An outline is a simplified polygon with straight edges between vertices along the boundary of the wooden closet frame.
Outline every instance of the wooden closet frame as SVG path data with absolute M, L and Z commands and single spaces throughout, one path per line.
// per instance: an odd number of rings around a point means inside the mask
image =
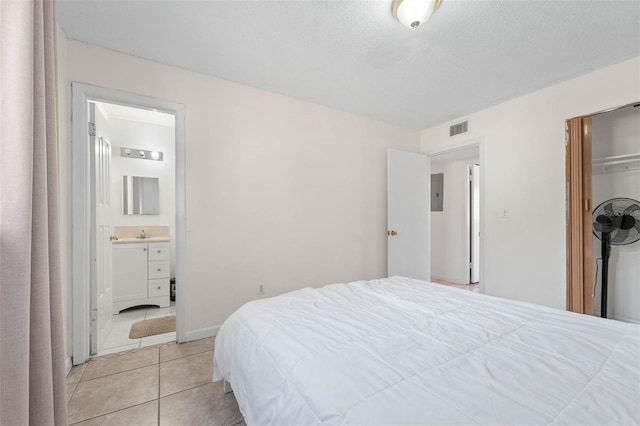
M 592 191 L 592 144 L 591 121 L 592 116 L 634 106 L 640 102 L 636 102 L 570 119 L 565 123 L 566 141 L 566 255 L 567 260 L 566 295 L 566 310 L 575 312 L 592 315 L 593 311 L 593 302 L 591 285 L 593 278 Z

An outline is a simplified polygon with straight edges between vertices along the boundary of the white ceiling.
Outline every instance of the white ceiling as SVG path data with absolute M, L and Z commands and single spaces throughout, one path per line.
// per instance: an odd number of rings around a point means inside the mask
M 430 21 L 414 31 L 401 26 L 391 15 L 392 0 L 296 0 L 171 1 L 59 0 L 59 19 L 68 37 L 129 54 L 180 67 L 411 128 L 424 129 L 593 70 L 640 55 L 640 0 L 630 1 L 444 0 Z
M 95 102 L 98 106 L 107 119 L 114 118 L 159 125 L 170 127 L 174 127 L 175 123 L 175 119 L 174 115 L 157 111 L 148 110 L 121 105 L 103 102 Z

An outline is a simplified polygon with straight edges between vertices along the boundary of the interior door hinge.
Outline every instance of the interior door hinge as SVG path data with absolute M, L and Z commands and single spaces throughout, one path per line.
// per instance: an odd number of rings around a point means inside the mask
M 88 130 L 89 136 L 96 136 L 96 127 L 95 123 L 89 122 L 88 123 Z
M 90 312 L 90 321 L 96 321 L 97 319 L 97 309 L 91 309 Z

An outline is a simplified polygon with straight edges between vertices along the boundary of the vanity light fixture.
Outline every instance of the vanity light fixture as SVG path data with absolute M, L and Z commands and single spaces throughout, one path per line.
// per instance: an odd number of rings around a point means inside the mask
M 163 161 L 163 152 L 159 151 L 141 150 L 133 148 L 121 148 L 120 153 L 121 157 L 125 157 L 137 159 L 142 159 L 158 161 Z
M 400 23 L 409 28 L 416 28 L 428 20 L 439 6 L 442 0 L 394 0 L 392 8 L 394 17 L 399 20 Z

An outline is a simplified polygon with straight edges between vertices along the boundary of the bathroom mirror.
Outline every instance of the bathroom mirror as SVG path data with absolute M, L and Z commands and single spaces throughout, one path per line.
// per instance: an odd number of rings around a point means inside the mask
M 123 176 L 123 215 L 159 215 L 159 179 L 155 177 Z

